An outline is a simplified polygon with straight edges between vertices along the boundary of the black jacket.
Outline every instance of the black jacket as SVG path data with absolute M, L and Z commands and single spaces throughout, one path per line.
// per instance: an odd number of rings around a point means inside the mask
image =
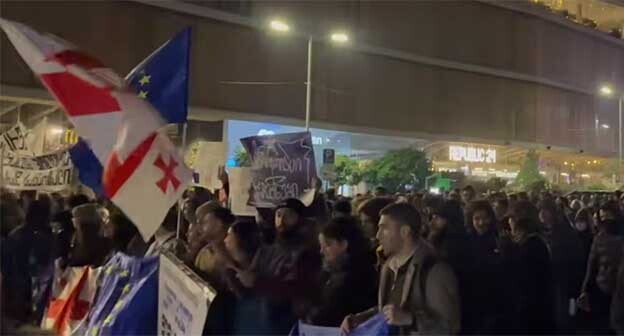
M 554 320 L 554 294 L 550 252 L 547 245 L 542 237 L 536 234 L 530 234 L 521 241 L 512 245 L 509 251 L 505 256 L 504 272 L 510 276 L 510 281 L 506 282 L 510 297 L 512 323 L 509 327 L 509 332 L 523 334 L 551 334 L 555 331 Z
M 508 310 L 503 294 L 506 285 L 503 279 L 502 268 L 502 258 L 498 248 L 496 231 L 492 230 L 482 235 L 472 233 L 468 240 L 470 258 L 468 263 L 470 268 L 467 273 L 468 281 L 466 291 L 461 293 L 464 316 L 462 331 L 466 334 L 499 334 L 503 332 L 506 314 Z
M 326 267 L 322 277 L 322 283 L 320 299 L 309 311 L 306 319 L 309 324 L 319 325 L 333 327 L 338 327 L 347 315 L 361 312 L 375 305 L 377 301 L 377 273 L 375 269 L 375 257 L 371 253 L 360 257 L 348 259 L 338 265 L 334 266 Z

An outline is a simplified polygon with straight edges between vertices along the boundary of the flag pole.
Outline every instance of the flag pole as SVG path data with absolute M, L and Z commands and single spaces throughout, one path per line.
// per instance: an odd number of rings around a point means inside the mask
M 182 210 L 183 202 L 181 197 L 179 200 L 178 198 L 178 209 L 177 220 L 176 235 L 176 239 L 180 239 L 180 232 L 182 220 Z M 183 160 L 185 156 L 187 132 L 188 121 L 182 124 L 182 151 L 181 156 Z

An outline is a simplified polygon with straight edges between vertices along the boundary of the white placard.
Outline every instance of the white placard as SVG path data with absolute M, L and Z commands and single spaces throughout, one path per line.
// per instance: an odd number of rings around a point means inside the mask
M 199 181 L 198 185 L 210 189 L 217 189 L 222 188 L 222 184 L 218 177 L 219 168 L 225 166 L 225 146 L 223 142 L 202 142 L 194 165 L 194 169 L 199 175 Z
M 201 335 L 205 324 L 209 306 L 216 296 L 216 291 L 172 254 L 160 254 L 158 312 L 158 335 L 167 336 Z
M 252 182 L 251 167 L 235 167 L 233 168 L 228 168 L 229 185 L 230 185 L 229 195 L 232 213 L 239 216 L 255 216 L 256 212 L 255 208 L 248 205 L 247 204 L 249 197 L 249 191 Z

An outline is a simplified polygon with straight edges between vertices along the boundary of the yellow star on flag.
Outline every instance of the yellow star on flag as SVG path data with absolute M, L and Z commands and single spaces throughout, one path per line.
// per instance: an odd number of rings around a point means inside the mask
M 150 83 L 151 76 L 147 75 L 143 75 L 139 81 L 142 87 L 143 86 Z
M 139 98 L 146 99 L 147 97 L 148 92 L 147 91 L 143 91 L 141 90 L 138 95 Z

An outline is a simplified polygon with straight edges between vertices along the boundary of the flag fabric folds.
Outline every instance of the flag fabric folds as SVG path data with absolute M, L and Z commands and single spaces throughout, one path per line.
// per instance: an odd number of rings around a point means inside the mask
M 142 62 L 126 76 L 127 83 L 136 92 L 138 97 L 149 101 L 168 123 L 186 123 L 188 104 L 188 89 L 191 28 L 187 28 L 164 44 Z M 103 195 L 102 176 L 103 167 L 101 162 L 91 162 L 94 156 L 87 143 L 82 138 L 76 145 L 76 149 L 70 152 L 72 160 L 79 171 L 79 178 L 82 183 L 92 189 L 97 195 Z
M 140 98 L 126 87 L 124 79 L 96 59 L 82 52 L 67 42 L 53 36 L 41 34 L 22 24 L 0 19 L 0 25 L 18 52 L 29 66 L 39 77 L 48 90 L 63 107 L 79 134 L 88 142 L 95 156 L 104 168 L 103 184 L 105 195 L 115 203 L 135 224 L 145 240 L 149 239 L 157 229 L 168 210 L 181 195 L 191 178 L 191 172 L 178 157 L 176 149 L 167 137 L 157 132 L 166 122 L 148 101 Z
M 68 267 L 64 269 L 57 265 L 55 269 L 55 274 L 52 286 L 51 297 L 44 314 L 41 327 L 47 330 L 54 330 L 57 335 L 70 335 L 83 334 L 86 319 L 90 310 L 97 291 L 97 278 L 102 268 L 91 268 L 87 266 L 79 267 Z
M 391 334 L 390 327 L 387 323 L 383 314 L 377 314 L 366 321 L 357 327 L 348 334 L 351 336 L 387 336 Z M 290 336 L 341 336 L 340 328 L 316 326 L 307 324 L 299 321 L 291 331 Z
M 97 298 L 90 313 L 86 335 L 153 335 L 157 334 L 158 308 L 158 257 L 142 258 L 131 257 L 118 252 L 103 268 L 104 270 L 100 280 L 101 286 Z
M 96 195 L 103 196 L 104 192 L 102 184 L 103 167 L 87 143 L 83 138 L 79 138 L 78 142 L 69 149 L 70 157 L 75 167 L 77 168 L 80 182 L 92 189 Z
M 150 102 L 161 114 L 168 123 L 183 123 L 187 121 L 190 47 L 191 28 L 189 27 L 180 32 L 172 39 L 168 41 L 142 62 L 126 76 L 127 83 L 136 91 L 138 96 Z

